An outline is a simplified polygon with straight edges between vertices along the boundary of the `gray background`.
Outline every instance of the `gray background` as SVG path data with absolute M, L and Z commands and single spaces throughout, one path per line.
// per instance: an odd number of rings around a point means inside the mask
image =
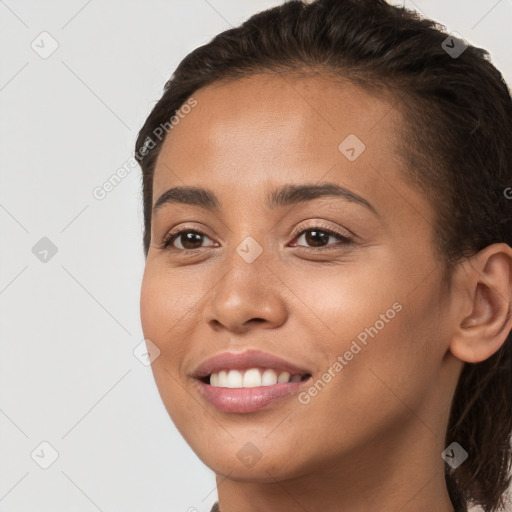
M 276 0 L 98 1 L 0 1 L 0 225 L 1 239 L 0 290 L 1 329 L 0 388 L 0 512 L 179 511 L 208 511 L 216 498 L 214 474 L 202 465 L 174 428 L 161 402 L 150 370 L 132 354 L 143 338 L 139 317 L 139 291 L 144 262 L 142 247 L 142 217 L 139 169 L 135 168 L 100 201 L 92 195 L 131 156 L 135 137 L 176 65 L 191 50 L 258 11 L 281 2 Z M 511 83 L 512 74 L 512 35 L 512 0 L 445 1 L 419 0 L 404 2 L 462 35 L 468 42 L 489 49 L 494 63 Z M 59 456 L 46 470 L 39 466 L 52 463 L 52 449 L 40 443 L 48 442 Z

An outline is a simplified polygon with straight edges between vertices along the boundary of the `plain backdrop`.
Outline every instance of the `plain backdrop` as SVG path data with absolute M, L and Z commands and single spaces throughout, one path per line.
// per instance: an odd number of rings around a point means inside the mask
M 63 512 L 208 511 L 217 497 L 214 474 L 201 463 L 177 432 L 162 405 L 150 369 L 135 356 L 143 337 L 139 316 L 139 289 L 143 271 L 141 183 L 139 169 L 132 168 L 125 178 L 101 200 L 92 193 L 130 159 L 137 133 L 175 67 L 188 52 L 253 14 L 277 4 L 279 0 L 56 1 L 0 0 L 0 229 L 1 237 L 0 290 L 0 512 Z M 512 0 L 405 1 L 405 6 L 437 20 L 472 44 L 484 47 L 510 84 L 512 76 Z

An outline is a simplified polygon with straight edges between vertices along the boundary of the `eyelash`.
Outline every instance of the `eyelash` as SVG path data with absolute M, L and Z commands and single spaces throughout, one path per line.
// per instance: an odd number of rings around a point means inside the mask
M 207 234 L 197 229 L 186 228 L 178 231 L 169 233 L 164 239 L 162 248 L 171 251 L 177 251 L 185 253 L 190 253 L 195 252 L 200 249 L 182 249 L 174 247 L 170 247 L 173 242 L 181 235 L 185 233 L 194 233 L 209 238 Z M 316 225 L 303 229 L 294 231 L 292 235 L 294 240 L 309 231 L 320 231 L 330 236 L 334 236 L 340 240 L 342 246 L 348 245 L 354 241 L 352 239 L 336 231 L 321 225 Z M 335 247 L 309 247 L 301 245 L 301 247 L 314 251 L 324 251 L 339 248 L 339 246 Z

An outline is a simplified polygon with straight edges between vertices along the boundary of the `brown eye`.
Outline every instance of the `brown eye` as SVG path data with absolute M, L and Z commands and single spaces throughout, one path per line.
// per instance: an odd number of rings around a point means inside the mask
M 194 230 L 187 229 L 189 230 L 182 230 L 171 234 L 165 239 L 164 244 L 164 249 L 167 248 L 177 240 L 181 245 L 181 247 L 173 247 L 179 250 L 193 250 L 201 248 L 202 238 L 204 237 L 209 238 L 204 233 Z
M 304 234 L 306 243 L 315 247 L 320 246 L 326 245 L 331 235 L 330 235 L 323 231 L 315 230 L 307 230 Z
M 300 240 L 303 236 L 305 241 L 311 248 L 321 248 L 327 245 L 334 245 L 332 244 L 328 244 L 329 239 L 332 237 L 337 239 L 344 245 L 350 243 L 352 240 L 345 236 L 332 230 L 324 228 L 313 227 L 302 231 L 299 233 L 298 240 Z

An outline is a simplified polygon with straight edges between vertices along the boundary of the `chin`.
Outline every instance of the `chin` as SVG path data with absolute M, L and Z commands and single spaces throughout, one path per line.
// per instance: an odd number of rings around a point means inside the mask
M 259 453 L 247 442 L 240 443 L 242 448 L 234 449 L 239 443 L 232 439 L 228 445 L 211 447 L 211 445 L 200 449 L 192 448 L 201 461 L 217 475 L 227 477 L 231 480 L 240 482 L 263 483 L 274 483 L 278 481 L 295 478 L 307 473 L 306 461 L 290 460 L 290 454 L 295 451 L 290 447 L 281 451 L 274 449 L 270 446 L 265 449 L 265 453 Z

